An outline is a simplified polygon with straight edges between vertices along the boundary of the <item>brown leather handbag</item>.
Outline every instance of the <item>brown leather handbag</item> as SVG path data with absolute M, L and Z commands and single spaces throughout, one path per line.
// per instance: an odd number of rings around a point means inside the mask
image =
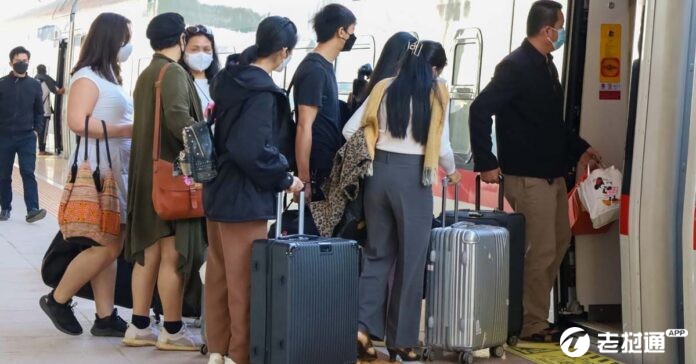
M 154 121 L 153 154 L 153 176 L 152 199 L 155 211 L 162 220 L 179 220 L 204 217 L 202 199 L 202 185 L 197 183 L 187 183 L 184 176 L 173 176 L 173 163 L 160 159 L 161 147 L 161 83 L 169 65 L 168 62 L 161 70 L 155 86 L 156 96 Z

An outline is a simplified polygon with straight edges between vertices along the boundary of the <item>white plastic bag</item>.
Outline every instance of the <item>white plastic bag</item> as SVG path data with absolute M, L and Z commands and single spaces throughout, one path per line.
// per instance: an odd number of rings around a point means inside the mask
M 207 266 L 207 262 L 204 262 L 200 268 L 199 271 L 199 275 L 203 285 L 205 285 L 205 278 Z
M 579 189 L 580 200 L 591 217 L 593 228 L 598 229 L 619 219 L 620 211 L 620 202 L 622 178 L 622 173 L 613 166 L 606 168 L 602 168 L 596 169 L 590 173 L 588 178 L 580 184 Z

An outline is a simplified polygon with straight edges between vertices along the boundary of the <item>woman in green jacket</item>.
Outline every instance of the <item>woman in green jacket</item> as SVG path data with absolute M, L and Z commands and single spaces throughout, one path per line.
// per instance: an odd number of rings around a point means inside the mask
M 148 25 L 147 36 L 155 53 L 150 64 L 138 78 L 134 94 L 134 122 L 130 165 L 126 241 L 126 257 L 135 263 L 132 277 L 133 317 L 123 341 L 127 346 L 146 346 L 153 345 L 162 350 L 198 350 L 200 344 L 188 331 L 182 321 L 183 292 L 189 284 L 194 285 L 196 280 L 190 276 L 201 265 L 205 243 L 203 219 L 167 221 L 161 219 L 155 211 L 152 202 L 153 166 L 152 162 L 154 123 L 155 104 L 155 85 L 162 67 L 169 64 L 161 84 L 161 159 L 172 162 L 183 148 L 182 128 L 202 120 L 201 104 L 190 76 L 178 63 L 185 46 L 184 38 L 185 24 L 182 16 L 173 12 L 157 15 Z M 160 333 L 149 317 L 155 283 L 162 302 L 164 317 L 164 328 Z M 200 298 L 200 281 L 196 293 Z

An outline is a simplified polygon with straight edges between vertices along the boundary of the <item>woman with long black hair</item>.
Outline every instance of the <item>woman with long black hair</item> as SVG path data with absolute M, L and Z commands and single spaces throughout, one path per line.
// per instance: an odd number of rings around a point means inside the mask
M 362 106 L 376 84 L 386 78 L 393 77 L 396 75 L 399 67 L 399 62 L 408 50 L 409 45 L 417 42 L 417 38 L 410 33 L 401 31 L 394 34 L 386 41 L 373 71 L 366 86 L 356 97 L 356 105 L 364 110 Z
M 410 43 L 409 50 L 401 61 L 397 77 L 381 80 L 375 85 L 366 101 L 365 112 L 361 124 L 373 162 L 373 174 L 365 179 L 365 209 L 368 237 L 364 252 L 364 266 L 360 279 L 360 296 L 358 346 L 360 359 L 369 361 L 378 358 L 370 338 L 385 338 L 392 362 L 399 356 L 403 362 L 419 360 L 419 356 L 413 349 L 418 343 L 424 270 L 432 221 L 433 199 L 431 188 L 439 167 L 443 167 L 452 182 L 458 182 L 459 176 L 455 168 L 453 153 L 450 145 L 447 112 L 449 97 L 447 89 L 437 78 L 448 60 L 441 44 L 430 41 Z M 390 288 L 388 282 L 393 269 L 394 278 Z
M 249 364 L 249 342 L 251 253 L 253 240 L 266 238 L 268 220 L 275 218 L 275 194 L 282 191 L 297 192 L 303 188 L 303 183 L 289 172 L 289 165 L 281 150 L 293 150 L 289 146 L 291 135 L 283 133 L 284 126 L 291 122 L 289 103 L 285 92 L 276 85 L 270 75 L 272 71 L 283 72 L 297 41 L 297 28 L 293 22 L 284 17 L 272 16 L 263 20 L 258 26 L 255 44 L 244 51 L 239 58 L 239 64 L 230 63 L 216 76 L 212 92 L 215 108 L 216 128 L 214 140 L 215 150 L 219 157 L 218 176 L 204 187 L 204 207 L 208 221 L 209 248 L 207 262 L 205 292 L 206 331 L 211 364 L 226 363 Z
M 184 56 L 179 62 L 193 77 L 196 90 L 201 102 L 201 109 L 205 113 L 212 101 L 210 94 L 210 83 L 220 69 L 220 65 L 214 37 L 211 29 L 201 24 L 187 27 L 185 33 L 185 38 L 186 46 Z

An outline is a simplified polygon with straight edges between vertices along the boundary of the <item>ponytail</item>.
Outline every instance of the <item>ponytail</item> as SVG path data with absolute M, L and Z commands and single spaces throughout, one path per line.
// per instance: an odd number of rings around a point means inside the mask
M 238 61 L 239 65 L 248 65 L 256 61 L 259 57 L 259 49 L 258 45 L 252 45 L 244 50 L 239 56 Z

